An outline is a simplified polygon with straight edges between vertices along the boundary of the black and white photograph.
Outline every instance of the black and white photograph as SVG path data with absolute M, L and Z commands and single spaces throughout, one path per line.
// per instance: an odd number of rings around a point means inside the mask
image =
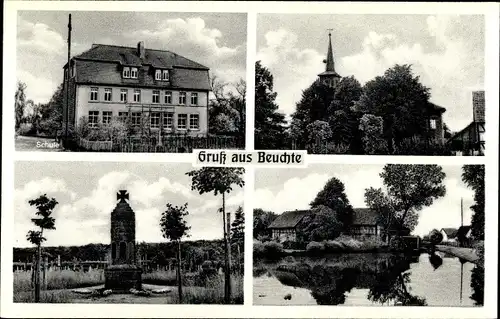
M 15 148 L 20 151 L 169 152 L 173 153 L 190 152 L 194 149 L 239 149 L 245 147 L 246 43 L 246 13 L 200 13 L 65 11 L 19 11 L 17 23 L 17 85 L 15 95 Z
M 316 164 L 300 170 L 274 169 L 256 169 L 253 218 L 253 300 L 255 305 L 423 306 L 468 307 L 482 306 L 484 302 L 485 165 L 434 165 L 398 164 L 376 165 L 341 164 Z
M 307 150 L 311 154 L 398 155 L 484 155 L 485 111 L 485 30 L 484 15 L 346 14 L 258 14 L 255 77 L 255 149 Z
M 243 304 L 244 221 L 243 201 L 244 173 L 243 168 L 193 168 L 191 164 L 64 162 L 16 162 L 13 267 L 13 302 L 30 303 L 111 303 L 164 304 Z

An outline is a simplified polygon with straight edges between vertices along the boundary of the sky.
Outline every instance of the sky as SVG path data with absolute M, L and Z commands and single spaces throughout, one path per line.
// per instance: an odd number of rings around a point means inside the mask
M 15 166 L 14 223 L 14 247 L 31 247 L 26 238 L 27 231 L 37 229 L 31 221 L 35 216 L 35 209 L 28 204 L 29 199 L 34 199 L 43 194 L 56 199 L 59 203 L 53 212 L 53 216 L 56 220 L 56 229 L 46 232 L 47 246 L 59 246 L 82 245 L 92 243 L 110 243 L 110 215 L 117 203 L 116 194 L 118 190 L 124 189 L 129 192 L 129 203 L 136 215 L 136 240 L 148 242 L 164 242 L 159 225 L 161 213 L 165 211 L 167 202 L 177 206 L 188 203 L 188 224 L 191 228 L 189 240 L 208 239 L 222 239 L 222 216 L 216 211 L 222 204 L 221 196 L 214 197 L 213 193 L 200 195 L 191 189 L 191 179 L 185 173 L 194 169 L 191 164 L 84 162 L 16 162 Z M 226 197 L 226 212 L 232 212 L 232 219 L 238 206 L 243 206 L 243 188 L 234 188 L 232 193 Z
M 307 168 L 291 170 L 287 169 L 256 169 L 254 203 L 259 203 L 253 208 L 259 208 L 280 214 L 286 211 L 298 209 L 308 209 L 310 203 L 330 178 L 336 177 L 344 183 L 346 194 L 351 204 L 355 208 L 367 207 L 364 201 L 364 192 L 368 187 L 383 188 L 382 180 L 379 175 L 382 171 L 384 165 L 310 164 Z M 461 179 L 462 167 L 457 165 L 452 166 L 442 166 L 446 176 L 443 182 L 446 189 L 446 195 L 434 201 L 431 206 L 423 208 L 419 214 L 419 222 L 414 231 L 415 234 L 422 236 L 429 233 L 432 229 L 439 229 L 449 227 L 459 227 L 461 222 L 460 202 L 463 197 L 464 217 L 464 225 L 470 225 L 472 213 L 470 207 L 474 202 L 473 198 L 474 192 L 463 183 Z
M 177 53 L 209 67 L 211 76 L 215 75 L 224 82 L 232 83 L 245 78 L 246 58 L 246 14 L 236 13 L 175 13 L 141 12 L 90 12 L 78 11 L 74 12 L 56 11 L 19 11 L 17 25 L 17 79 L 27 84 L 27 98 L 37 103 L 47 102 L 63 79 L 63 67 L 67 60 L 67 34 L 68 14 L 72 13 L 72 42 L 71 51 L 73 56 L 88 50 L 95 43 L 136 47 L 139 41 L 144 41 L 146 48 L 163 49 Z
M 396 64 L 412 64 L 414 73 L 419 76 L 422 83 L 431 89 L 431 102 L 445 107 L 444 120 L 453 132 L 460 130 L 472 121 L 472 99 L 471 90 L 484 89 L 484 17 L 471 15 L 454 16 L 446 15 L 340 15 L 322 14 L 318 15 L 296 14 L 259 14 L 257 18 L 257 59 L 270 70 L 274 77 L 274 88 L 277 93 L 277 102 L 282 112 L 288 115 L 293 113 L 304 89 L 310 86 L 325 67 L 322 61 L 326 56 L 328 44 L 328 29 L 332 29 L 332 44 L 336 70 L 342 76 L 354 76 L 362 85 Z

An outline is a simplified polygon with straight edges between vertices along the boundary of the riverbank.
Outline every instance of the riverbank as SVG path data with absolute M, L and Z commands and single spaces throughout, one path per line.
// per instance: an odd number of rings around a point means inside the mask
M 479 258 L 476 253 L 474 249 L 470 248 L 457 247 L 441 245 L 436 245 L 436 250 L 439 251 L 446 253 L 473 263 L 477 263 Z

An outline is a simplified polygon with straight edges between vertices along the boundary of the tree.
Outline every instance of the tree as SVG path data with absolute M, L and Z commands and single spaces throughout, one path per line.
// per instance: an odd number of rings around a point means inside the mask
M 245 221 L 243 208 L 240 205 L 235 212 L 235 217 L 231 225 L 231 243 L 236 245 L 240 251 L 243 251 L 244 235 L 244 223 Z
M 356 104 L 356 109 L 361 112 L 383 117 L 384 123 L 384 136 L 387 141 L 390 153 L 394 150 L 393 141 L 398 143 L 405 138 L 409 138 L 416 135 L 421 136 L 427 136 L 428 129 L 427 124 L 429 100 L 430 96 L 429 89 L 421 84 L 418 76 L 414 76 L 412 72 L 411 65 L 397 65 L 385 71 L 384 76 L 378 76 L 365 84 L 360 100 Z
M 236 133 L 241 137 L 245 137 L 246 97 L 246 82 L 242 79 L 235 83 L 231 84 L 222 82 L 215 76 L 211 78 L 211 85 L 215 98 L 210 101 L 209 108 L 209 132 L 217 134 L 229 134 Z M 229 85 L 233 87 L 233 90 L 228 89 Z
M 279 216 L 273 212 L 269 211 L 265 211 L 259 208 L 260 209 L 254 209 L 253 214 L 254 218 L 253 223 L 253 238 L 258 239 L 265 237 L 271 236 L 270 230 L 268 228 L 271 223 Z
M 222 195 L 222 206 L 220 210 L 222 212 L 224 241 L 225 245 L 226 264 L 225 271 L 225 299 L 226 303 L 230 303 L 231 293 L 230 279 L 229 242 L 228 233 L 227 235 L 225 205 L 225 195 L 230 193 L 233 189 L 233 185 L 244 187 L 244 181 L 242 177 L 244 172 L 244 168 L 216 167 L 205 167 L 185 173 L 192 178 L 191 190 L 197 190 L 201 194 L 213 192 L 215 196 Z
M 361 118 L 359 128 L 363 135 L 362 140 L 364 153 L 369 155 L 382 154 L 387 154 L 388 151 L 387 146 L 387 142 L 383 138 L 383 121 L 382 117 L 371 115 L 373 114 L 364 114 Z
M 444 196 L 446 192 L 445 186 L 442 183 L 445 177 L 445 174 L 440 166 L 436 165 L 419 165 L 389 164 L 384 166 L 383 171 L 379 174 L 386 189 L 385 193 L 380 189 L 376 189 L 370 188 L 365 191 L 365 201 L 370 208 L 382 213 L 380 217 L 386 219 L 385 225 L 392 227 L 397 227 L 400 231 L 407 227 L 411 230 L 418 222 L 418 212 L 424 207 L 432 205 L 434 200 Z
M 46 239 L 44 236 L 44 230 L 55 230 L 55 219 L 51 216 L 54 209 L 58 203 L 54 198 L 49 199 L 46 194 L 44 194 L 35 199 L 27 201 L 30 206 L 35 206 L 37 210 L 34 215 L 39 216 L 30 220 L 40 229 L 38 230 L 30 230 L 27 234 L 27 240 L 37 247 L 37 258 L 35 284 L 35 302 L 40 302 L 40 280 L 41 258 L 41 245 Z
M 474 213 L 472 217 L 471 224 L 472 235 L 478 240 L 484 240 L 485 216 L 485 165 L 464 165 L 462 168 L 462 180 L 466 185 L 474 190 L 474 205 L 470 207 Z
M 189 213 L 187 209 L 187 203 L 180 207 L 171 205 L 170 203 L 167 203 L 167 210 L 163 213 L 160 221 L 160 225 L 163 237 L 177 243 L 177 277 L 178 285 L 179 303 L 182 303 L 182 291 L 181 246 L 181 241 L 183 237 L 189 237 L 188 231 L 190 230 L 185 219 Z
M 327 240 L 332 240 L 338 237 L 345 228 L 339 218 L 339 214 L 329 207 L 322 205 L 318 205 L 313 209 L 313 213 L 310 215 L 305 217 L 298 227 L 297 236 L 299 242 L 306 243 L 313 241 L 319 242 Z
M 343 183 L 335 177 L 330 178 L 321 191 L 317 194 L 315 198 L 309 205 L 313 208 L 318 207 L 322 205 L 332 209 L 341 225 L 343 230 L 347 230 L 352 223 L 353 209 L 345 193 L 345 187 Z
M 18 130 L 23 120 L 25 107 L 26 107 L 26 96 L 25 91 L 27 87 L 25 83 L 18 81 L 17 84 L 17 88 L 15 94 L 15 129 Z
M 255 67 L 255 149 L 281 149 L 283 145 L 283 141 L 285 137 L 285 117 L 282 113 L 278 112 L 278 106 L 275 101 L 277 93 L 273 91 L 273 76 L 269 70 L 261 65 L 260 61 L 257 61 Z

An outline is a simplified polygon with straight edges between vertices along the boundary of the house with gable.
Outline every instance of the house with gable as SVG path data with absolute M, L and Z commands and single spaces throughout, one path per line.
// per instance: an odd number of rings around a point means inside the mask
M 442 228 L 440 231 L 443 237 L 443 242 L 456 242 L 457 240 L 457 233 L 458 229 L 456 228 Z
M 77 128 L 81 121 L 86 120 L 90 128 L 96 128 L 99 124 L 108 125 L 115 119 L 129 122 L 137 134 L 168 134 L 173 132 L 184 133 L 191 136 L 206 136 L 208 132 L 208 97 L 211 90 L 208 67 L 173 52 L 161 49 L 146 48 L 142 41 L 135 47 L 95 44 L 88 50 L 71 58 L 64 67 L 65 85 L 64 90 L 63 131 L 68 126 L 69 130 Z

